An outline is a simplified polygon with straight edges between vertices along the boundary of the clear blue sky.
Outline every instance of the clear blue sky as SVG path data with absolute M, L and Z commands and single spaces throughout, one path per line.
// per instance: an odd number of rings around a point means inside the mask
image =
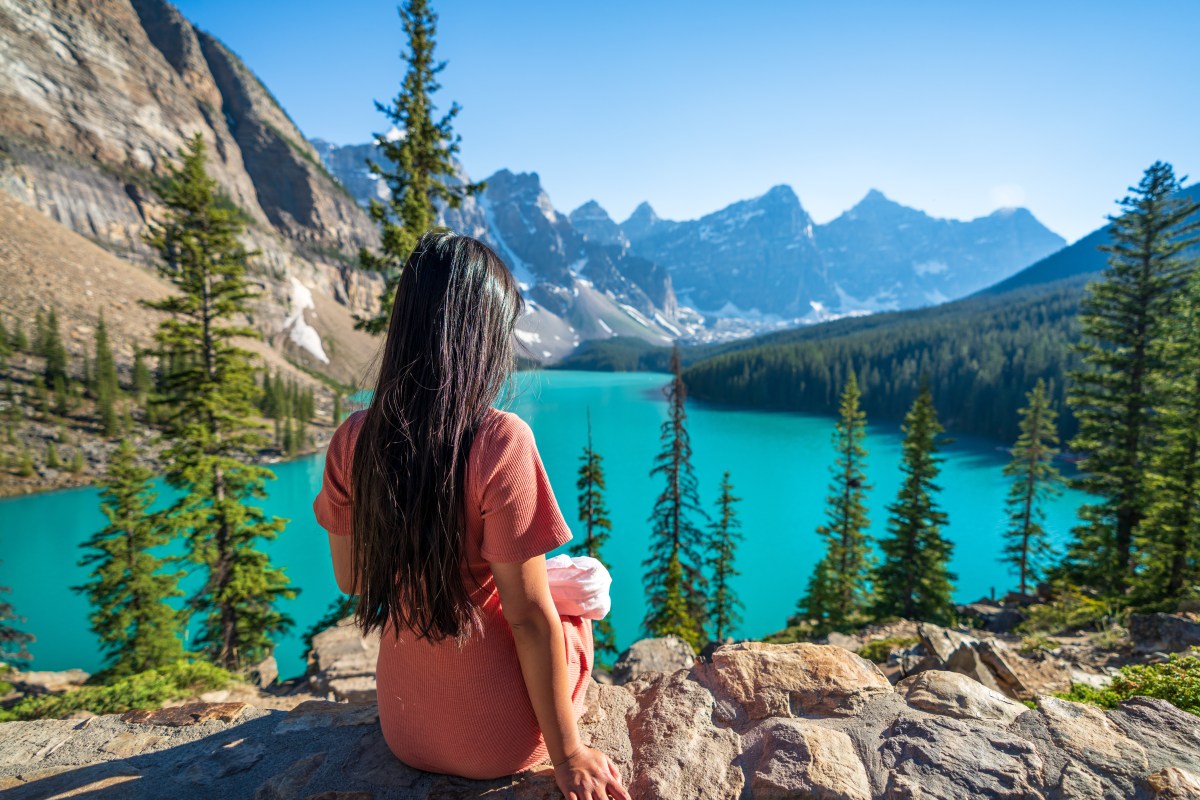
M 971 218 L 1005 205 L 1025 205 L 1050 227 L 1072 241 L 1102 224 L 1113 203 L 1155 158 L 1172 162 L 1179 173 L 1200 178 L 1200 2 L 759 2 L 574 2 L 460 0 L 435 4 L 440 16 L 437 54 L 449 62 L 438 99 L 444 109 L 452 99 L 464 106 L 456 127 L 463 137 L 462 159 L 473 177 L 483 178 L 500 168 L 538 172 L 556 207 L 565 212 L 594 197 L 620 222 L 644 199 L 666 218 L 692 218 L 787 182 L 818 222 L 827 221 L 858 201 L 873 186 L 900 202 L 942 217 Z M 372 103 L 395 95 L 402 73 L 402 32 L 393 1 L 381 0 L 179 0 L 184 14 L 233 48 L 266 83 L 307 135 L 344 143 L 363 142 L 386 125 Z

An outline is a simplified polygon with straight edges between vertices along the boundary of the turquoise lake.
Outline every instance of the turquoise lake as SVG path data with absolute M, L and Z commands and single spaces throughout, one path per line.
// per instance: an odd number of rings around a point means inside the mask
M 822 523 L 832 460 L 832 417 L 732 410 L 689 402 L 689 422 L 702 505 L 711 510 L 723 470 L 731 470 L 744 537 L 738 551 L 736 588 L 746 607 L 738 636 L 757 637 L 783 628 L 822 549 L 815 528 Z M 517 393 L 509 408 L 529 422 L 565 518 L 576 528 L 576 476 L 590 408 L 595 446 L 604 458 L 613 531 L 605 554 L 613 566 L 613 620 L 621 648 L 638 638 L 644 610 L 640 571 L 647 551 L 648 517 L 661 486 L 647 475 L 659 446 L 659 426 L 666 416 L 662 374 L 547 371 L 517 375 Z M 13 590 L 7 598 L 26 619 L 22 628 L 36 635 L 34 669 L 98 668 L 102 662 L 87 622 L 88 604 L 70 588 L 85 582 L 87 571 L 77 565 L 81 542 L 103 525 L 95 489 L 78 489 L 0 500 L 0 584 Z M 1008 456 L 998 442 L 958 436 L 945 451 L 940 501 L 950 518 L 947 535 L 955 544 L 952 568 L 957 574 L 956 599 L 964 602 L 1012 588 L 1013 579 L 997 558 L 1001 550 L 1007 482 L 1001 472 Z M 337 591 L 330 569 L 326 536 L 311 517 L 311 502 L 320 486 L 324 453 L 273 466 L 278 479 L 269 485 L 268 512 L 291 520 L 279 539 L 265 546 L 275 564 L 283 566 L 302 594 L 282 606 L 297 624 L 278 644 L 277 655 L 283 677 L 303 673 L 301 634 L 324 613 Z M 899 487 L 900 430 L 895 425 L 872 425 L 868 440 L 872 534 L 886 533 L 886 509 Z M 1055 543 L 1065 541 L 1085 494 L 1066 490 L 1047 507 L 1047 526 Z

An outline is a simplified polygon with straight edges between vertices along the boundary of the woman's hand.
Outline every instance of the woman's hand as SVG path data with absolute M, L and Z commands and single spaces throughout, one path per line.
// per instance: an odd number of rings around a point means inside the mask
M 562 763 L 554 767 L 555 779 L 566 800 L 607 800 L 611 797 L 617 800 L 630 800 L 630 796 L 622 785 L 619 772 L 607 756 L 598 750 L 585 746 Z

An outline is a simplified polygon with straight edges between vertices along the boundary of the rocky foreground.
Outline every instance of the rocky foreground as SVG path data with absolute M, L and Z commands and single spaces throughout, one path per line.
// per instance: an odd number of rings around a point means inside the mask
M 624 685 L 592 685 L 581 725 L 585 739 L 614 758 L 635 798 L 908 798 L 1200 798 L 1200 720 L 1162 701 L 1136 697 L 1112 712 L 1040 695 L 1033 709 L 958 673 L 928 669 L 892 685 L 874 664 L 833 645 L 741 643 L 718 648 L 709 659 L 671 673 L 643 672 Z M 234 702 L 210 703 L 84 719 L 10 723 L 0 726 L 0 790 L 6 798 L 294 798 L 316 800 L 499 798 L 558 798 L 548 768 L 483 783 L 409 770 L 391 755 L 381 737 L 374 703 L 313 700 L 284 712 Z

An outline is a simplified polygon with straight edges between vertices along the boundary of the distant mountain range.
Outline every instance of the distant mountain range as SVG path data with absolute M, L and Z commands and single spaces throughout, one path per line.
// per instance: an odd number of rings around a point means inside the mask
M 1016 434 L 1018 410 L 1036 379 L 1046 379 L 1060 415 L 1060 431 L 1066 439 L 1076 430 L 1065 399 L 1066 374 L 1079 365 L 1070 345 L 1079 337 L 1077 314 L 1086 286 L 1105 269 L 1107 255 L 1099 248 L 1112 240 L 1108 225 L 972 296 L 935 306 L 840 320 L 726 342 L 685 348 L 683 358 L 690 396 L 739 406 L 833 413 L 847 370 L 853 368 L 863 389 L 863 405 L 872 420 L 900 420 L 924 379 L 930 382 L 943 422 L 953 430 L 1011 441 Z M 667 367 L 669 349 L 624 339 L 585 343 L 557 366 L 568 369 L 661 370 Z M 1185 188 L 1182 194 L 1200 203 L 1200 183 Z
M 873 189 L 854 207 L 826 225 L 815 225 L 791 187 L 781 185 L 694 221 L 662 220 L 648 203 L 641 204 L 626 221 L 618 223 L 594 200 L 565 215 L 555 209 L 535 173 L 517 175 L 503 169 L 487 179 L 487 188 L 478 201 L 443 215 L 445 223 L 489 241 L 516 271 L 553 331 L 538 342 L 557 358 L 562 344 L 616 334 L 613 315 L 638 338 L 654 343 L 681 336 L 688 341 L 721 340 L 838 317 L 931 305 L 978 291 L 1061 248 L 1065 242 L 1024 209 L 1005 209 L 969 222 L 939 219 L 896 203 Z M 387 193 L 364 166 L 374 145 L 337 146 L 315 139 L 327 167 L 362 204 Z M 617 307 L 588 324 L 597 304 Z M 594 290 L 578 301 L 580 288 Z

